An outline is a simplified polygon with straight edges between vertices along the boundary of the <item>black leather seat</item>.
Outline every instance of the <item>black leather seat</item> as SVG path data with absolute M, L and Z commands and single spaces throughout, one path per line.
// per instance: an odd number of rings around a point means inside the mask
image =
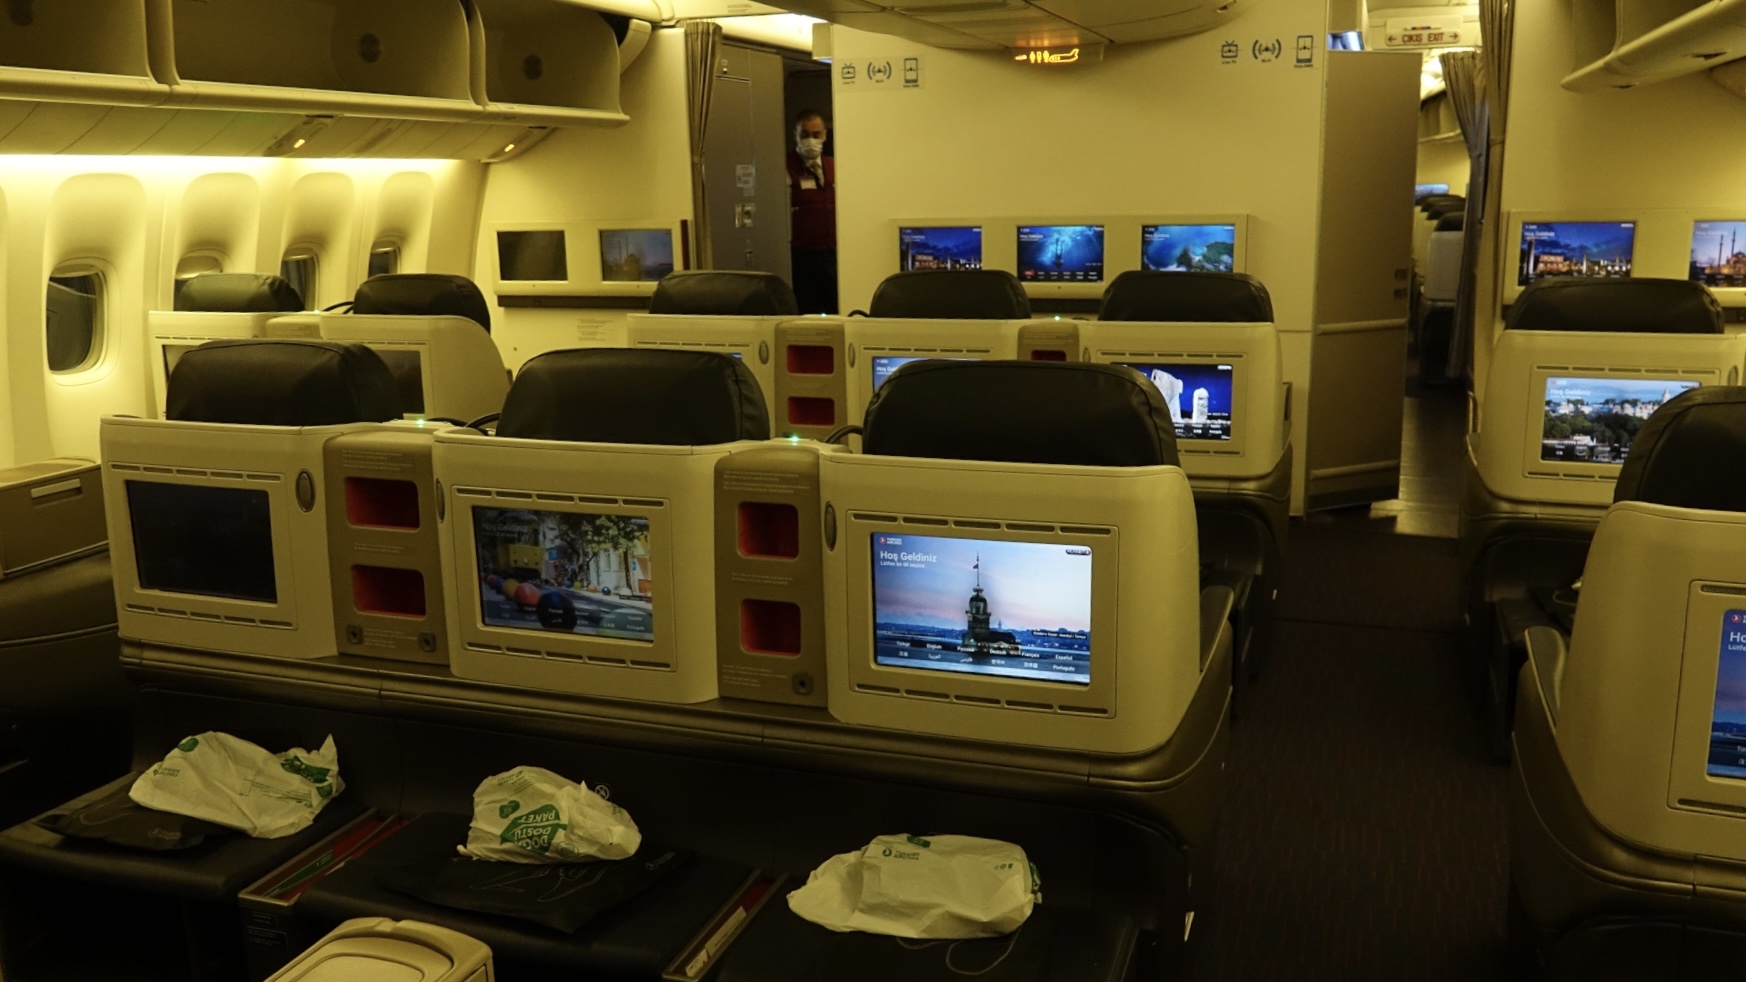
M 179 361 L 168 382 L 166 419 L 179 421 L 280 426 L 319 426 L 400 419 L 403 411 L 393 375 L 377 353 L 360 344 L 302 339 L 214 340 L 189 351 Z
M 1465 210 L 1447 213 L 1438 218 L 1433 230 L 1435 232 L 1464 231 L 1465 223 Z
M 798 304 L 792 287 L 775 273 L 754 271 L 695 270 L 672 272 L 658 281 L 648 311 L 653 314 L 703 316 L 799 316 Z
M 869 306 L 869 315 L 877 318 L 1014 320 L 1030 318 L 1032 312 L 1022 284 L 1011 272 L 985 270 L 933 270 L 901 272 L 885 279 L 876 290 Z
M 446 274 L 383 274 L 366 279 L 357 289 L 351 310 L 355 315 L 457 316 L 473 320 L 489 333 L 491 329 L 489 307 L 477 285 L 465 276 Z
M 770 438 L 769 418 L 762 390 L 750 369 L 737 359 L 718 353 L 651 349 L 594 348 L 547 352 L 527 362 L 511 387 L 495 431 L 498 436 L 529 439 L 658 445 L 699 446 Z
M 1271 323 L 1274 319 L 1270 295 L 1264 285 L 1255 277 L 1240 273 L 1144 271 L 1128 271 L 1119 275 L 1105 291 L 1098 320 L 1110 321 Z
M 278 275 L 253 273 L 209 273 L 190 278 L 178 287 L 173 308 L 180 312 L 229 312 L 246 313 L 291 312 L 305 310 L 304 300 L 287 280 Z
M 1562 277 L 1540 279 L 1529 285 L 1511 305 L 1505 327 L 1512 330 L 1703 334 L 1724 334 L 1723 314 L 1719 303 L 1705 285 L 1690 280 L 1653 278 L 1597 279 Z
M 1639 433 L 1615 483 L 1614 502 L 1639 501 L 1682 508 L 1746 513 L 1746 386 L 1713 386 L 1694 389 L 1680 394 L 1657 410 Z
M 929 361 L 903 366 L 875 394 L 864 417 L 863 450 L 866 454 L 1065 465 L 1110 466 L 1178 465 L 1173 421 L 1155 386 L 1134 370 L 1122 366 L 1079 363 L 1020 361 Z

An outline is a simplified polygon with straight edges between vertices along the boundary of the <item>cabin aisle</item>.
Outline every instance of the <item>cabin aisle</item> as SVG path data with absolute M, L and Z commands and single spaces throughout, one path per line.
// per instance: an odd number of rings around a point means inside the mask
M 1486 980 L 1507 977 L 1503 960 L 1507 877 L 1506 769 L 1487 759 L 1479 708 L 1480 672 L 1460 633 L 1455 538 L 1465 408 L 1463 392 L 1408 385 L 1402 500 L 1298 522 L 1291 531 L 1282 585 L 1279 629 L 1235 727 L 1215 884 L 1217 896 L 1192 976 L 1197 982 L 1269 980 Z

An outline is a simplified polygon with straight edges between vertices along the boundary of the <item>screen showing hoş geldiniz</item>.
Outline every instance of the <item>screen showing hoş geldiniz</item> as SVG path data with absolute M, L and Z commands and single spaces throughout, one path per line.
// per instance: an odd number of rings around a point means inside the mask
M 871 532 L 874 662 L 881 666 L 1085 685 L 1091 682 L 1092 547 L 1088 545 L 981 539 Z

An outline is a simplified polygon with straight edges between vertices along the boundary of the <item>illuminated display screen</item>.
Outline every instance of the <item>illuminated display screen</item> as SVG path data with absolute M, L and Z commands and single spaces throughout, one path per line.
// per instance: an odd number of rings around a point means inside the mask
M 902 227 L 900 231 L 900 267 L 901 271 L 967 269 L 976 270 L 982 268 L 982 227 Z
M 1525 286 L 1537 279 L 1551 277 L 1623 278 L 1631 276 L 1636 222 L 1523 222 L 1517 284 Z
M 1746 611 L 1730 610 L 1724 614 L 1709 748 L 1706 771 L 1710 776 L 1746 780 Z
M 665 229 L 622 229 L 600 231 L 601 267 L 602 280 L 608 282 L 657 282 L 675 269 L 672 231 Z
M 1074 282 L 1095 283 L 1103 281 L 1104 249 L 1104 227 L 1099 225 L 1076 225 L 1072 226 L 1023 226 L 1017 230 L 1017 253 L 1020 279 L 1026 282 Z
M 483 621 L 486 626 L 615 638 L 646 642 L 654 641 L 648 518 L 637 516 L 475 507 L 473 511 L 474 542 Z
M 1689 271 L 1689 278 L 1717 288 L 1735 288 L 1746 287 L 1746 221 L 1697 221 L 1693 226 Z
M 1086 685 L 1091 679 L 1092 548 L 1088 546 L 883 533 L 872 533 L 874 661 L 882 666 Z
M 1621 464 L 1636 436 L 1656 409 L 1669 399 L 1700 384 L 1694 380 L 1548 377 L 1545 388 L 1544 417 L 1540 460 L 1547 461 L 1607 464 Z
M 1194 225 L 1147 225 L 1142 227 L 1142 263 L 1145 270 L 1181 271 L 1234 272 L 1235 224 L 1198 224 Z
M 1144 375 L 1157 387 L 1170 411 L 1178 439 L 1228 440 L 1232 439 L 1234 366 L 1227 364 L 1126 363 Z

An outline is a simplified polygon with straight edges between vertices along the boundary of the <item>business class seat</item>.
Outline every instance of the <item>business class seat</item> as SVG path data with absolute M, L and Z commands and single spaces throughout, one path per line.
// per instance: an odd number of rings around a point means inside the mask
M 1455 307 L 1461 278 L 1465 233 L 1465 214 L 1457 211 L 1438 218 L 1428 240 L 1425 265 L 1418 280 L 1411 327 L 1412 343 L 1419 359 L 1421 379 L 1428 381 L 1445 381 Z
M 500 410 L 510 380 L 497 345 L 492 339 L 489 307 L 477 286 L 465 276 L 441 274 L 387 274 L 371 277 L 360 284 L 348 311 L 278 318 L 269 325 L 267 336 L 283 338 L 316 337 L 331 341 L 363 344 L 377 352 L 395 377 L 404 413 L 422 417 L 467 422 Z
M 1186 350 L 1218 350 L 1221 337 L 1235 345 L 1240 337 L 1262 357 L 1244 357 L 1248 398 L 1238 413 L 1249 416 L 1235 427 L 1249 429 L 1240 456 L 1230 456 L 1231 446 L 1194 441 L 1179 443 L 1184 468 L 1194 488 L 1201 556 L 1210 580 L 1231 588 L 1235 596 L 1236 656 L 1234 660 L 1239 698 L 1246 679 L 1260 667 L 1251 657 L 1265 649 L 1255 641 L 1265 637 L 1288 525 L 1293 455 L 1286 418 L 1289 395 L 1281 375 L 1272 303 L 1266 287 L 1254 277 L 1238 273 L 1129 271 L 1118 276 L 1105 292 L 1099 315 L 1100 325 L 1126 321 L 1158 333 L 1157 347 L 1179 343 Z M 1138 343 L 1129 336 L 1113 348 Z
M 1170 415 L 1155 387 L 1135 370 L 1115 365 L 1004 360 L 918 363 L 900 368 L 874 398 L 867 411 L 862 455 L 1106 468 L 1142 468 L 1180 464 Z M 1200 586 L 1197 684 L 1193 694 L 1160 692 L 1140 697 L 1152 703 L 1186 706 L 1166 744 L 1180 756 L 1178 775 L 1161 781 L 1191 789 L 1167 810 L 1173 838 L 1185 857 L 1183 889 L 1187 911 L 1206 903 L 1206 847 L 1214 835 L 1223 790 L 1220 782 L 1209 780 L 1196 786 L 1195 775 L 1208 777 L 1222 770 L 1231 692 L 1230 590 L 1221 584 Z M 1173 637 L 1158 637 L 1151 658 L 1196 657 L 1173 644 Z M 1148 550 L 1144 540 L 1121 543 L 1123 550 Z M 1106 583 L 1096 589 L 1113 596 L 1118 584 Z M 1168 544 L 1153 543 L 1152 552 L 1168 552 Z M 1128 691 L 1117 696 L 1131 700 L 1139 694 Z
M 868 315 L 877 318 L 910 319 L 950 319 L 1021 320 L 1032 316 L 1029 301 L 1019 280 L 1008 271 L 986 270 L 928 270 L 901 272 L 888 277 L 877 287 L 869 306 Z
M 1573 634 L 1541 625 L 1530 630 L 1518 689 L 1510 807 L 1511 906 L 1514 931 L 1558 978 L 1588 982 L 1733 978 L 1746 963 L 1746 710 L 1746 388 L 1721 386 L 1686 392 L 1660 407 L 1637 438 L 1589 551 Z
M 1430 237 L 1441 219 L 1452 214 L 1464 214 L 1466 205 L 1465 198 L 1455 195 L 1430 197 L 1420 203 L 1413 234 L 1413 255 L 1415 267 L 1422 278 L 1428 266 L 1428 253 Z
M 303 299 L 289 282 L 277 275 L 253 273 L 209 273 L 193 277 L 178 284 L 172 311 L 148 311 L 148 360 L 152 373 L 154 408 L 162 416 L 168 377 L 183 354 L 209 340 L 265 337 L 268 324 L 276 317 L 305 309 Z
M 772 419 L 776 418 L 776 330 L 778 323 L 798 317 L 798 305 L 791 286 L 777 274 L 755 271 L 700 270 L 671 272 L 656 285 L 648 313 L 634 313 L 628 318 L 626 334 L 629 347 L 715 352 L 731 355 L 751 369 L 766 397 L 766 409 Z
M 55 459 L 0 471 L 0 828 L 14 824 L 127 767 L 134 692 L 122 675 L 101 485 L 96 465 L 86 460 Z
M 657 315 L 761 317 L 798 317 L 798 307 L 792 287 L 778 275 L 769 272 L 724 270 L 692 270 L 669 273 L 658 282 L 650 301 L 649 313 Z
M 1722 334 L 1721 311 L 1714 297 L 1701 284 L 1680 280 L 1633 279 L 1602 280 L 1544 279 L 1524 290 L 1512 308 L 1494 350 L 1483 403 L 1470 424 L 1461 511 L 1460 554 L 1467 618 L 1488 665 L 1489 712 L 1494 753 L 1505 755 L 1515 669 L 1523 656 L 1523 638 L 1529 626 L 1569 620 L 1572 587 L 1581 575 L 1592 533 L 1607 505 L 1618 463 L 1562 463 L 1547 457 L 1542 440 L 1549 380 L 1560 377 L 1687 379 L 1707 385 L 1737 383 L 1746 349 Z

